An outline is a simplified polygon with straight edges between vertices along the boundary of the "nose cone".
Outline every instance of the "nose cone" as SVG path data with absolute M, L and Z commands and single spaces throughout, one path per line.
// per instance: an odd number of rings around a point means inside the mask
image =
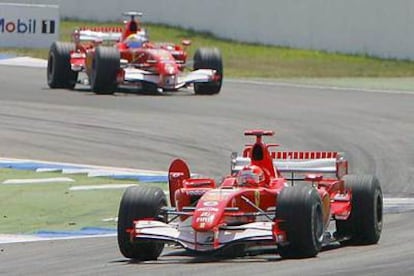
M 217 226 L 220 219 L 220 215 L 218 209 L 216 208 L 209 208 L 211 209 L 206 209 L 196 210 L 194 213 L 192 220 L 192 228 L 196 231 L 203 232 L 208 231 L 212 231 L 215 226 Z
M 193 214 L 192 221 L 192 228 L 196 231 L 203 232 L 210 231 L 214 231 L 217 226 L 221 224 L 224 219 L 224 213 L 226 206 L 228 206 L 229 202 L 233 197 L 233 193 L 234 193 L 232 189 L 227 190 L 221 189 L 212 189 L 205 193 L 200 199 L 197 204 L 196 209 Z
M 177 65 L 174 61 L 170 61 L 168 62 L 162 63 L 160 70 L 162 75 L 174 75 L 178 74 L 178 69 Z

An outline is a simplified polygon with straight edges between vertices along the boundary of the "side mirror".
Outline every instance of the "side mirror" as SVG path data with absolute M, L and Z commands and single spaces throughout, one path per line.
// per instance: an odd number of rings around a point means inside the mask
M 183 46 L 190 46 L 191 44 L 191 40 L 182 40 L 182 42 L 181 42 Z
M 76 29 L 72 34 L 72 39 L 75 44 L 79 44 L 80 42 L 80 33 L 79 29 Z
M 305 177 L 305 181 L 307 181 L 311 182 L 313 187 L 318 187 L 319 184 L 318 184 L 323 178 L 324 177 L 320 174 L 307 174 Z

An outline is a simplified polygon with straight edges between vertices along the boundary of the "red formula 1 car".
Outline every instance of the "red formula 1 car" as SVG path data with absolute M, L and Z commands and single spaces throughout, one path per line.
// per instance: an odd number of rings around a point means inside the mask
M 192 253 L 213 253 L 228 252 L 241 256 L 253 248 L 274 248 L 282 258 L 300 258 L 317 256 L 322 246 L 338 241 L 343 244 L 376 244 L 380 238 L 382 227 L 383 195 L 378 179 L 374 176 L 348 174 L 348 163 L 341 152 L 292 152 L 270 151 L 276 144 L 265 144 L 262 140 L 263 136 L 273 135 L 273 131 L 251 130 L 244 133 L 256 137 L 255 143 L 244 148 L 242 155 L 232 154 L 231 167 L 231 175 L 223 179 L 218 186 L 212 178 L 192 178 L 187 164 L 180 159 L 173 160 L 169 170 L 169 200 L 160 188 L 149 186 L 131 186 L 125 191 L 120 204 L 118 222 L 118 242 L 121 253 L 126 257 L 138 260 L 156 260 L 160 255 L 166 242 L 181 246 Z
M 196 94 L 216 94 L 220 92 L 223 78 L 223 68 L 221 54 L 217 48 L 200 48 L 195 51 L 193 62 L 193 67 L 188 74 L 184 71 L 189 67 L 186 49 L 192 42 L 184 39 L 181 46 L 170 43 L 156 43 L 150 42 L 146 31 L 135 17 L 142 16 L 142 13 L 129 12 L 124 14 L 130 17 L 124 28 L 114 27 L 81 28 L 74 31 L 73 36 L 74 43 L 62 42 L 54 42 L 50 47 L 47 70 L 47 80 L 50 88 L 66 88 L 73 89 L 78 82 L 89 84 L 94 92 L 100 94 L 111 94 L 121 85 L 140 87 L 145 91 L 161 93 L 165 91 L 176 91 L 181 88 L 193 85 Z M 86 77 L 81 80 L 78 73 L 86 73 Z

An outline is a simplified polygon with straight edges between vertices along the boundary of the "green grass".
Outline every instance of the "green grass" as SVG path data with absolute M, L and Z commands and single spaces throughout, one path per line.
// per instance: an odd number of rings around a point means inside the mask
M 119 184 L 128 183 L 136 183 L 139 185 L 156 185 L 166 189 L 166 184 L 141 184 L 132 180 L 118 180 L 107 178 L 96 177 L 92 178 L 79 174 L 63 175 L 59 173 L 38 173 L 31 171 L 24 171 L 8 169 L 0 169 L 0 230 L 0 234 L 14 234 L 19 233 L 28 234 L 40 230 L 77 230 L 88 226 L 116 228 L 116 221 L 105 222 L 103 219 L 117 217 L 120 200 L 124 189 L 91 190 L 85 191 L 73 191 L 69 190 L 71 186 L 104 184 L 115 183 Z M 16 179 L 62 177 L 71 177 L 75 182 L 37 184 L 1 184 L 5 179 Z
M 149 30 L 151 41 L 168 41 L 179 43 L 183 39 L 191 39 L 193 43 L 189 50 L 191 57 L 197 47 L 218 47 L 222 52 L 226 77 L 249 78 L 293 78 L 308 77 L 317 78 L 348 77 L 414 77 L 414 61 L 387 60 L 360 55 L 354 55 L 336 54 L 319 51 L 304 50 L 244 43 L 219 39 L 207 33 L 194 32 L 194 31 L 160 25 L 147 24 L 145 27 Z M 99 23 L 68 21 L 62 21 L 60 40 L 70 41 L 72 30 L 78 26 L 112 26 L 117 24 L 111 23 Z M 13 53 L 41 58 L 47 58 L 47 50 L 7 49 L 0 48 L 0 52 Z

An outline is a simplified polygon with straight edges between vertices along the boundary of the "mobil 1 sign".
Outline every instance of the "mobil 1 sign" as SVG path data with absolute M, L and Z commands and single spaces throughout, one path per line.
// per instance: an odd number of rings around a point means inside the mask
M 38 5 L 22 4 L 0 3 L 0 47 L 38 48 L 49 48 L 51 44 L 59 38 L 59 7 L 56 5 Z

